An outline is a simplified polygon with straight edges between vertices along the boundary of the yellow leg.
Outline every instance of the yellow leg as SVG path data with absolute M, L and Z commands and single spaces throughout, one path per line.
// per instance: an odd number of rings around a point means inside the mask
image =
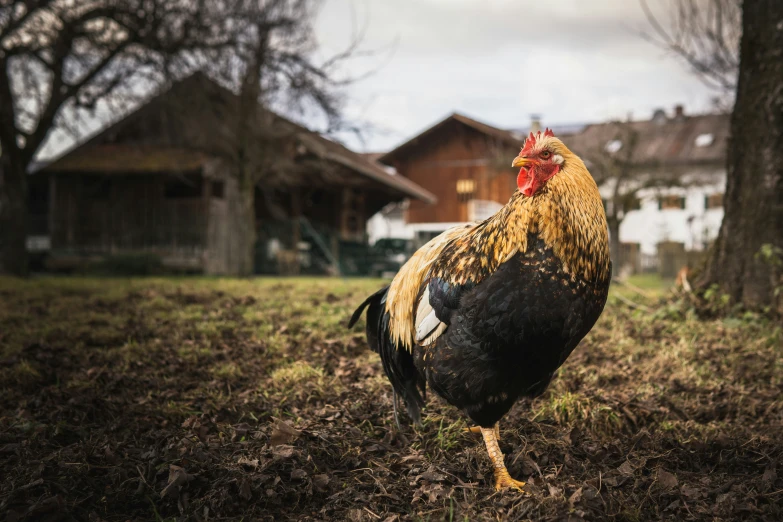
M 464 428 L 464 431 L 470 433 L 477 434 L 481 434 L 483 429 L 479 426 L 475 426 L 468 428 Z M 493 429 L 494 429 L 496 438 L 500 439 L 499 428 L 499 423 L 496 423 Z
M 512 488 L 522 492 L 522 486 L 525 486 L 525 482 L 515 480 L 510 476 L 504 463 L 504 457 L 498 445 L 498 426 L 497 424 L 492 428 L 481 428 L 481 432 L 483 436 L 487 449 L 488 453 L 494 469 L 495 483 L 495 489 L 499 491 L 500 489 Z

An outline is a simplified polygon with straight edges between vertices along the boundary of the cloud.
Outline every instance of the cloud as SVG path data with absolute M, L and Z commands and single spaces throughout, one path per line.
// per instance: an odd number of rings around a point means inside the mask
M 531 113 L 543 114 L 545 122 L 585 122 L 624 116 L 630 111 L 644 118 L 656 107 L 685 103 L 689 112 L 704 108 L 711 92 L 669 55 L 641 38 L 640 33 L 648 27 L 638 3 L 625 0 L 595 1 L 560 0 L 555 2 L 503 0 L 369 0 L 326 0 L 319 16 L 316 33 L 325 54 L 336 52 L 347 44 L 353 27 L 366 25 L 365 48 L 382 49 L 397 41 L 392 57 L 382 54 L 356 60 L 344 72 L 355 75 L 373 69 L 378 62 L 387 62 L 373 76 L 348 88 L 347 116 L 368 121 L 380 131 L 370 136 L 366 149 L 389 149 L 455 110 L 499 126 L 526 127 Z

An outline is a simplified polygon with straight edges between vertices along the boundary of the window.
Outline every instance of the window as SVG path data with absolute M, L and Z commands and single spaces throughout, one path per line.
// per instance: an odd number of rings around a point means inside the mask
M 464 179 L 462 180 L 458 180 L 456 185 L 457 193 L 458 200 L 463 203 L 468 201 L 474 198 L 475 188 L 475 181 L 471 179 Z
M 213 198 L 222 199 L 224 198 L 224 181 L 211 181 L 211 195 Z
M 695 139 L 694 143 L 696 147 L 707 147 L 711 145 L 714 141 L 714 135 L 711 133 L 705 133 L 697 136 Z
M 641 209 L 641 201 L 638 197 L 634 197 L 624 202 L 625 208 L 623 209 L 627 212 Z
M 685 209 L 685 204 L 686 202 L 685 197 L 673 195 L 674 196 L 664 196 L 659 199 L 659 210 L 680 209 Z
M 723 193 L 714 193 L 716 194 L 705 195 L 705 209 L 717 209 L 723 207 Z
M 622 141 L 618 140 L 617 138 L 606 143 L 605 148 L 606 151 L 610 153 L 615 153 L 622 149 Z
M 164 197 L 167 199 L 175 199 L 198 198 L 202 197 L 203 178 L 199 175 L 190 175 L 186 176 L 168 177 L 164 183 Z

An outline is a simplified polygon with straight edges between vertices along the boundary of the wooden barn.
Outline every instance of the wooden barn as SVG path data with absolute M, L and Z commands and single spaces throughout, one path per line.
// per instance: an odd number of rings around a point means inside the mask
M 47 186 L 46 205 L 51 264 L 64 265 L 115 256 L 143 254 L 157 256 L 164 266 L 209 274 L 239 274 L 243 256 L 241 228 L 250 225 L 238 212 L 242 199 L 233 154 L 238 154 L 237 139 L 245 138 L 247 153 L 261 154 L 269 170 L 255 186 L 256 273 L 361 273 L 361 260 L 354 259 L 366 244 L 366 219 L 391 202 L 409 199 L 428 205 L 437 198 L 410 180 L 393 174 L 339 144 L 268 111 L 262 111 L 264 132 L 238 135 L 238 97 L 199 73 L 178 83 L 84 143 L 36 171 L 36 184 Z
M 516 172 L 509 166 L 524 141 L 524 136 L 479 122 L 460 114 L 454 113 L 391 151 L 380 156 L 378 161 L 394 167 L 399 174 L 434 194 L 439 202 L 435 207 L 420 200 L 411 201 L 406 211 L 405 222 L 416 230 L 418 243 L 425 241 L 454 224 L 483 219 L 494 213 L 499 207 L 506 203 L 516 188 Z

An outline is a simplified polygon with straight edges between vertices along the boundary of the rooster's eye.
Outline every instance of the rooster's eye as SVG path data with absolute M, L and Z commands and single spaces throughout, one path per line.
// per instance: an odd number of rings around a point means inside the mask
M 544 151 L 540 153 L 540 157 L 544 158 L 545 159 L 549 158 L 551 154 L 551 152 L 544 150 L 546 151 Z

